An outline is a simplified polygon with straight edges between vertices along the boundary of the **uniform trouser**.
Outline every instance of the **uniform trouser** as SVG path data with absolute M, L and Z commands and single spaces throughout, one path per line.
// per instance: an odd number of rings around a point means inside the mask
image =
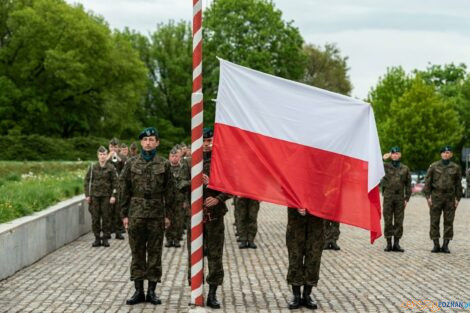
M 405 199 L 402 197 L 384 197 L 383 207 L 384 229 L 384 237 L 387 238 L 395 237 L 395 239 L 400 239 L 403 234 L 403 226 L 405 206 Z
M 239 235 L 240 231 L 240 216 L 239 201 L 239 197 L 235 198 L 233 203 L 234 205 L 234 219 L 235 225 L 237 229 L 237 232 Z
M 116 198 L 116 202 L 110 206 L 110 210 L 111 228 L 111 232 L 113 233 L 124 232 L 124 228 L 123 226 L 119 207 L 118 198 Z
M 239 216 L 239 227 L 238 231 L 240 241 L 246 241 L 253 242 L 257 233 L 257 219 L 260 206 L 260 203 L 257 201 L 245 198 L 241 198 L 237 200 L 238 204 Z
M 325 242 L 330 242 L 334 241 L 335 242 L 339 239 L 340 231 L 340 224 L 341 223 L 328 220 L 324 220 L 324 232 Z
M 130 272 L 130 280 L 142 280 L 146 279 L 153 282 L 160 282 L 162 274 L 162 248 L 164 232 L 164 218 L 129 218 L 129 243 L 131 250 L 132 256 Z
M 110 197 L 91 197 L 91 202 L 89 206 L 89 211 L 91 215 L 92 219 L 92 230 L 94 234 L 95 238 L 100 238 L 101 231 L 103 233 L 103 237 L 106 237 L 110 235 L 111 222 L 109 214 L 110 214 L 110 205 L 109 203 Z
M 432 196 L 432 205 L 430 209 L 430 237 L 432 240 L 440 238 L 440 218 L 442 213 L 444 217 L 443 225 L 444 227 L 443 237 L 444 239 L 453 240 L 453 223 L 455 215 L 455 201 L 453 197 L 438 197 Z
M 165 235 L 167 240 L 175 240 L 179 241 L 181 237 L 183 232 L 183 228 L 185 221 L 185 211 L 183 208 L 183 202 L 177 202 L 174 209 L 172 216 L 170 218 L 170 226 L 166 231 Z
M 296 209 L 288 208 L 288 221 L 286 235 L 286 241 L 288 253 L 289 264 L 287 278 L 287 284 L 296 286 L 307 285 L 316 286 L 319 279 L 320 265 L 324 242 L 324 230 L 323 219 L 309 214 L 305 216 L 300 215 Z
M 210 285 L 221 285 L 223 282 L 224 274 L 222 258 L 223 258 L 224 235 L 225 231 L 224 221 L 224 217 L 222 216 L 213 220 L 204 222 L 203 235 L 203 244 L 208 264 L 208 273 L 205 280 Z M 189 231 L 187 238 L 188 252 L 188 280 L 192 279 L 191 278 L 191 236 Z

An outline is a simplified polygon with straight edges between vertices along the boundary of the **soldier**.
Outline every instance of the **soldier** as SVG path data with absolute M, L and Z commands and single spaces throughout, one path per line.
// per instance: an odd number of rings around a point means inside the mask
M 450 253 L 448 246 L 453 237 L 453 223 L 455 215 L 455 211 L 462 195 L 461 176 L 461 169 L 459 165 L 451 161 L 453 155 L 451 146 L 446 146 L 441 149 L 441 160 L 431 164 L 426 175 L 425 184 L 423 191 L 427 199 L 428 205 L 430 209 L 430 237 L 434 244 L 434 246 L 431 252 L 435 253 L 439 252 Z M 440 217 L 442 213 L 444 217 L 444 232 L 443 236 L 444 240 L 441 248 L 439 243 L 440 235 L 439 229 L 440 225 Z
M 332 250 L 339 251 L 340 247 L 338 246 L 337 241 L 339 239 L 340 231 L 340 223 L 338 222 L 328 220 L 324 220 L 324 231 L 325 241 L 323 249 L 326 250 Z
M 224 217 L 227 211 L 225 201 L 230 198 L 230 195 L 208 188 L 210 177 L 210 169 L 212 148 L 213 132 L 212 128 L 204 128 L 203 133 L 203 192 L 204 236 L 204 249 L 208 262 L 208 274 L 205 281 L 209 284 L 209 292 L 207 298 L 207 306 L 217 309 L 221 307 L 216 297 L 216 293 L 218 286 L 222 284 L 224 276 L 224 271 L 222 262 L 224 241 Z M 190 275 L 187 277 L 190 279 Z
M 122 143 L 120 147 L 120 155 L 124 162 L 125 164 L 125 162 L 129 156 L 129 150 L 128 146 L 124 143 Z
M 173 177 L 168 160 L 159 156 L 156 149 L 160 143 L 156 128 L 150 127 L 143 130 L 139 136 L 141 142 L 142 150 L 139 156 L 129 159 L 124 168 L 120 177 L 120 198 L 121 212 L 124 227 L 128 230 L 130 247 L 132 256 L 130 272 L 130 279 L 135 283 L 135 293 L 126 303 L 131 305 L 146 301 L 156 305 L 162 302 L 155 293 L 156 283 L 161 281 L 162 271 L 162 254 L 164 231 L 170 224 L 168 217 L 172 215 L 174 190 Z M 144 294 L 144 279 L 148 280 L 148 286 L 147 295 Z
M 138 155 L 138 148 L 136 143 L 134 141 L 130 146 L 129 156 L 132 157 L 134 157 Z
M 303 209 L 287 208 L 288 218 L 286 237 L 289 264 L 287 278 L 287 283 L 292 286 L 293 298 L 288 303 L 288 309 L 297 309 L 302 305 L 310 309 L 317 309 L 317 304 L 311 295 L 312 288 L 317 286 L 319 278 L 321 259 L 324 242 L 324 230 L 323 219 L 309 214 Z M 303 291 L 301 297 L 301 286 L 303 286 Z
M 385 171 L 385 175 L 382 180 L 383 206 L 384 228 L 384 235 L 387 242 L 387 247 L 383 250 L 387 252 L 391 251 L 404 252 L 399 243 L 403 233 L 403 228 L 404 212 L 407 204 L 411 196 L 411 176 L 409 168 L 400 162 L 401 156 L 401 152 L 399 147 L 392 147 L 389 153 L 384 154 L 384 160 L 391 158 L 392 161 L 384 164 Z M 392 247 L 392 235 L 394 239 Z
M 86 198 L 92 218 L 92 230 L 96 239 L 91 246 L 96 247 L 102 245 L 105 247 L 109 247 L 108 238 L 110 235 L 110 206 L 115 203 L 117 190 L 117 174 L 115 168 L 106 162 L 107 154 L 106 147 L 100 146 L 97 152 L 98 158 L 98 163 L 92 164 L 88 170 L 84 182 L 84 189 Z M 101 238 L 101 231 L 103 235 Z
M 257 219 L 260 206 L 260 202 L 259 201 L 241 197 L 237 199 L 237 208 L 234 210 L 238 210 L 239 227 L 238 231 L 240 244 L 239 245 L 239 249 L 244 249 L 249 248 L 254 249 L 258 248 L 254 242 L 257 232 Z
M 109 143 L 109 153 L 107 157 L 107 162 L 115 167 L 119 176 L 123 168 L 125 161 L 121 155 L 119 150 L 120 144 L 118 138 L 112 138 Z M 115 234 L 115 239 L 124 240 L 122 233 L 124 233 L 124 228 L 122 224 L 122 221 L 120 217 L 120 207 L 118 201 L 110 207 L 111 232 Z
M 167 229 L 166 234 L 167 243 L 164 245 L 167 247 L 181 247 L 180 242 L 183 231 L 183 224 L 186 220 L 187 213 L 186 215 L 184 204 L 187 200 L 189 196 L 191 181 L 190 174 L 181 162 L 180 155 L 177 149 L 173 148 L 170 152 L 169 159 L 174 180 L 175 188 L 175 207 L 174 214 L 171 218 L 172 222 L 171 226 Z

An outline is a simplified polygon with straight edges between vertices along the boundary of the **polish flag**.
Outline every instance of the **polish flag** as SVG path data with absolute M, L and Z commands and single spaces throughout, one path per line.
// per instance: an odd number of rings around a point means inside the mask
M 217 102 L 211 167 L 210 188 L 236 195 L 306 210 L 312 215 L 370 230 L 371 243 L 381 236 L 381 210 L 378 185 L 384 174 L 383 164 L 373 110 L 369 104 L 356 99 L 267 74 L 234 64 L 220 59 L 220 75 Z

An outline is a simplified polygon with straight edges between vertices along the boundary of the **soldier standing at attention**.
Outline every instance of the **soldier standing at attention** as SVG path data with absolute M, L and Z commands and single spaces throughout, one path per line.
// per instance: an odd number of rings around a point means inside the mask
M 254 242 L 257 232 L 257 219 L 260 206 L 260 202 L 259 201 L 247 198 L 243 198 L 239 197 L 236 203 L 237 206 L 235 210 L 238 210 L 239 228 L 237 230 L 239 237 L 240 243 L 238 248 L 243 249 L 249 248 L 254 249 L 258 248 Z
M 107 150 L 102 146 L 97 150 L 98 161 L 100 162 L 91 165 L 88 170 L 84 182 L 84 188 L 86 201 L 89 205 L 89 210 L 92 217 L 92 230 L 95 236 L 95 240 L 92 245 L 94 247 L 102 246 L 109 247 L 108 238 L 110 235 L 110 206 L 114 204 L 116 200 L 117 186 L 117 173 L 114 167 L 106 162 L 107 154 Z M 100 235 L 102 231 L 103 236 Z
M 287 211 L 288 215 L 288 219 L 286 235 L 286 243 L 288 251 L 288 258 L 289 262 L 287 278 L 287 283 L 292 286 L 293 298 L 288 303 L 288 309 L 297 309 L 302 305 L 310 309 L 317 309 L 317 304 L 311 295 L 312 288 L 317 286 L 319 278 L 321 259 L 324 242 L 324 220 L 308 213 L 304 209 L 288 208 Z M 301 286 L 303 286 L 303 290 L 301 294 Z
M 122 159 L 124 164 L 129 156 L 129 150 L 128 146 L 124 143 L 122 143 L 120 147 L 120 156 Z
M 384 236 L 387 242 L 387 247 L 383 250 L 387 252 L 392 251 L 405 252 L 398 243 L 403 234 L 403 224 L 405 208 L 411 196 L 411 176 L 409 168 L 400 162 L 401 156 L 401 152 L 399 147 L 392 147 L 389 153 L 386 153 L 383 158 L 386 160 L 391 157 L 392 161 L 384 164 L 385 171 L 385 175 L 382 180 L 383 206 L 384 228 Z M 392 247 L 392 235 L 394 239 Z
M 210 169 L 213 137 L 214 131 L 210 128 L 204 128 L 203 133 L 203 196 L 204 232 L 204 246 L 208 263 L 208 274 L 205 281 L 209 284 L 209 290 L 207 298 L 207 306 L 214 308 L 220 308 L 220 304 L 216 297 L 216 293 L 218 286 L 222 284 L 224 276 L 224 272 L 222 260 L 223 255 L 224 237 L 225 230 L 224 223 L 224 217 L 227 211 L 225 201 L 230 198 L 230 195 L 208 188 L 210 180 Z
M 450 253 L 448 246 L 453 237 L 453 223 L 455 215 L 455 211 L 462 196 L 461 175 L 461 169 L 459 165 L 451 161 L 453 155 L 451 146 L 446 146 L 441 149 L 441 160 L 431 164 L 428 170 L 425 180 L 425 186 L 423 191 L 427 199 L 428 205 L 430 209 L 430 237 L 434 244 L 434 246 L 431 252 L 435 253 L 439 252 Z M 439 227 L 440 229 L 440 217 L 442 213 L 444 217 L 444 231 L 443 235 L 444 241 L 441 249 L 439 242 L 440 236 Z
M 139 156 L 129 159 L 126 163 L 120 177 L 120 201 L 123 226 L 128 230 L 130 247 L 132 256 L 130 272 L 130 279 L 135 283 L 135 293 L 126 303 L 131 305 L 146 301 L 155 305 L 162 303 L 155 291 L 157 283 L 161 281 L 162 271 L 162 254 L 164 231 L 171 223 L 167 217 L 172 215 L 174 191 L 173 178 L 168 160 L 159 156 L 156 149 L 159 144 L 158 134 L 156 128 L 150 127 L 143 130 L 139 137 L 141 141 L 142 150 Z M 144 280 L 148 280 L 148 288 L 146 297 L 144 293 Z
M 340 231 L 340 223 L 338 222 L 328 220 L 324 220 L 324 231 L 325 241 L 323 249 L 326 250 L 332 250 L 339 251 L 340 247 L 338 246 L 337 241 L 339 239 Z
M 130 146 L 129 157 L 134 157 L 138 155 L 138 148 L 136 143 L 134 141 Z
M 116 138 L 112 138 L 109 143 L 109 153 L 107 157 L 107 162 L 115 167 L 119 176 L 123 168 L 125 162 L 119 152 L 120 146 L 119 140 Z M 111 229 L 111 233 L 115 233 L 115 239 L 124 240 L 122 233 L 124 232 L 124 228 L 121 221 L 120 214 L 119 197 L 114 205 L 112 205 L 110 209 Z

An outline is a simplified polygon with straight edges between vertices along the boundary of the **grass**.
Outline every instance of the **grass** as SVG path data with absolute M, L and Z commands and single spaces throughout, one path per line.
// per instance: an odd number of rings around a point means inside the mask
M 83 193 L 83 179 L 89 163 L 83 162 L 0 162 L 0 223 L 2 223 L 37 212 L 68 198 Z

